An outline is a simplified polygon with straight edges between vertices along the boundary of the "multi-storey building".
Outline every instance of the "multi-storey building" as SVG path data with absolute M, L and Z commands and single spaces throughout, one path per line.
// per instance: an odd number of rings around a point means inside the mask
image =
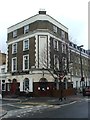
M 55 71 L 59 71 L 61 73 L 65 73 L 68 69 L 68 47 L 69 43 L 68 38 L 68 28 L 66 27 L 50 16 L 46 14 L 46 11 L 39 11 L 39 14 L 38 14 L 27 19 L 8 28 L 8 34 L 7 32 L 8 39 L 7 37 L 8 51 L 8 73 L 10 73 L 12 75 L 7 78 L 7 85 L 5 86 L 9 86 L 10 84 L 10 89 L 13 94 L 16 91 L 17 87 L 12 83 L 17 83 L 21 93 L 23 93 L 27 87 L 29 90 L 29 92 L 35 92 L 43 94 L 40 92 L 43 91 L 47 92 L 53 89 L 55 80 L 55 76 L 54 73 Z
M 5 91 L 6 90 L 6 86 L 5 82 L 7 77 L 7 68 L 6 64 L 4 65 L 0 65 L 0 84 L 1 82 L 0 86 L 1 84 L 0 89 L 1 91 Z
M 6 64 L 6 54 L 1 52 L 0 50 L 0 65 Z
M 1 92 L 1 91 L 5 91 L 6 85 L 5 87 L 5 83 L 7 76 L 7 63 L 6 65 L 7 61 L 6 62 L 7 58 L 7 55 L 4 53 L 0 52 L 0 94 Z
M 69 64 L 70 70 L 69 71 L 71 74 L 73 83 L 73 87 L 78 88 L 82 87 L 80 88 L 82 88 L 83 83 L 84 82 L 84 86 L 85 86 L 89 85 L 90 87 L 90 54 L 89 50 L 84 50 L 86 49 L 81 48 L 74 43 L 70 42 L 69 45 L 69 60 L 70 66 Z M 83 82 L 82 79 L 81 80 L 82 76 L 84 77 L 84 80 Z
M 75 43 L 69 42 L 68 35 L 68 28 L 66 27 L 50 16 L 46 14 L 46 11 L 39 11 L 39 14 L 38 14 L 27 19 L 8 28 L 7 38 L 8 50 L 8 67 L 7 65 L 8 70 L 7 71 L 9 75 L 7 78 L 6 83 L 6 89 L 7 93 L 9 92 L 13 94 L 19 92 L 23 95 L 28 87 L 29 92 L 34 94 L 41 95 L 48 95 L 52 94 L 51 90 L 56 89 L 60 90 L 60 81 L 63 76 L 63 82 L 66 89 L 72 85 L 72 84 L 66 84 L 71 82 L 73 82 L 73 87 L 77 88 L 81 86 L 81 66 L 80 51 Z M 86 84 L 90 83 L 89 81 L 88 66 L 88 61 L 90 61 L 89 52 L 83 49 L 82 49 L 81 53 L 82 61 L 82 67 L 83 75 L 85 78 L 85 84 Z

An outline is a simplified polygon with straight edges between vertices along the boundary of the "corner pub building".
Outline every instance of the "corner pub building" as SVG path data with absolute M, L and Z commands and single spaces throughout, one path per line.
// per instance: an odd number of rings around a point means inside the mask
M 23 95 L 25 94 L 25 90 L 28 88 L 30 95 L 35 96 L 52 96 L 53 90 L 57 89 L 58 90 L 59 90 L 61 86 L 56 78 L 57 77 L 55 73 L 62 75 L 62 73 L 64 73 L 68 71 L 68 49 L 69 45 L 68 34 L 68 28 L 66 27 L 50 16 L 46 14 L 46 11 L 39 11 L 39 13 L 34 16 L 31 17 L 8 28 L 7 32 L 8 56 L 8 61 L 7 72 L 9 75 L 6 80 L 6 94 L 14 94 L 19 91 L 19 95 Z M 65 81 L 64 83 L 66 90 L 67 88 L 72 86 L 69 86 L 72 84 L 67 84 L 68 81 Z

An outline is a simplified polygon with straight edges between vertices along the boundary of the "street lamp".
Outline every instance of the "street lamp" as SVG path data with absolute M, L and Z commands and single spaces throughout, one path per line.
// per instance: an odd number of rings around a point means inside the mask
M 69 65 L 69 70 L 71 81 L 72 83 L 72 69 L 73 65 L 72 67 L 73 63 L 74 62 L 70 62 Z
M 83 84 L 84 80 L 83 73 L 82 62 L 81 49 L 84 45 L 82 45 L 78 46 L 78 47 L 80 51 L 80 61 L 81 65 L 80 63 L 81 72 L 81 76 L 82 88 L 83 90 Z M 81 87 L 81 84 L 80 85 Z
M 44 79 L 44 66 L 42 69 L 42 74 Z

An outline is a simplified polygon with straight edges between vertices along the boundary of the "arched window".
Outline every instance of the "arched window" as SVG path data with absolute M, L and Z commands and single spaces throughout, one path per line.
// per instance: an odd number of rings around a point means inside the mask
M 24 92 L 28 87 L 29 90 L 29 79 L 27 78 L 25 78 L 23 84 L 23 88 Z

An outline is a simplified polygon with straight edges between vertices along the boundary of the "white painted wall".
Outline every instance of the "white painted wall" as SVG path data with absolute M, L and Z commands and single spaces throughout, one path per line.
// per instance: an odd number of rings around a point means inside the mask
M 20 81 L 20 91 L 23 92 L 23 81 L 24 80 Z
M 76 88 L 76 81 L 78 81 L 78 88 L 80 88 L 80 84 L 81 78 L 79 77 L 72 77 L 73 85 L 74 88 Z M 90 86 L 90 78 L 85 78 L 85 87 L 86 85 L 86 80 L 87 82 L 87 86 Z M 82 83 L 81 81 L 81 85 L 82 87 Z
M 80 88 L 80 80 L 82 80 L 78 77 L 72 77 L 73 84 L 73 88 L 77 88 L 76 87 L 76 81 L 78 81 L 78 86 L 77 87 Z
M 28 78 L 29 80 L 29 91 L 32 92 L 33 92 L 33 82 L 39 82 L 39 81 L 43 76 L 42 71 L 38 70 L 40 71 L 31 71 L 33 72 L 27 75 L 23 75 L 13 76 L 8 76 L 6 82 L 9 83 L 8 80 L 9 79 L 13 80 L 14 78 L 17 79 L 17 82 L 20 82 L 20 91 L 23 91 L 23 82 L 25 78 Z M 54 78 L 52 77 L 48 71 L 44 71 L 44 76 L 48 81 L 49 82 L 54 82 Z M 11 80 L 11 82 L 12 82 L 12 81 Z

